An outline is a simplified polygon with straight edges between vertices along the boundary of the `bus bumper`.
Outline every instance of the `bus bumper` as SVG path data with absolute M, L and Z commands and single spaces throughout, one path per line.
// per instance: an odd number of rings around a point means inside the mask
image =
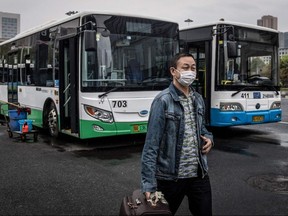
M 120 135 L 126 135 L 133 134 L 146 133 L 147 131 L 147 122 L 122 122 L 104 123 L 100 121 L 90 120 L 81 120 L 80 134 L 80 138 L 83 139 L 91 138 L 104 137 Z
M 281 109 L 269 110 L 262 111 L 244 112 L 230 112 L 228 111 L 222 112 L 218 109 L 211 109 L 210 116 L 211 121 L 210 122 L 209 126 L 222 127 L 240 125 L 256 124 L 267 123 L 277 122 L 281 121 L 281 113 L 282 113 Z

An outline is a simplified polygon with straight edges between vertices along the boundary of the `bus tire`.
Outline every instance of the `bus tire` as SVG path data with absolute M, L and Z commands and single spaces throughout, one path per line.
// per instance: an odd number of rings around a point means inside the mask
M 58 121 L 58 116 L 56 106 L 52 103 L 49 108 L 49 109 L 46 121 L 48 128 L 48 129 L 50 136 L 54 137 L 58 137 L 59 132 Z
M 35 143 L 38 139 L 38 133 L 36 131 L 33 136 L 33 140 Z
M 13 138 L 13 133 L 10 131 L 8 131 L 9 138 Z

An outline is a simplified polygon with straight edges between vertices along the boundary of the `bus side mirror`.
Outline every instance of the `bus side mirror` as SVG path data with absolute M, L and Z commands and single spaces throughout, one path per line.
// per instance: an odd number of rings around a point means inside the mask
M 234 58 L 239 57 L 238 52 L 238 46 L 237 42 L 233 41 L 227 41 L 227 46 L 228 58 Z
M 101 35 L 104 37 L 109 37 L 110 35 L 110 31 L 109 30 L 105 28 L 104 31 L 101 32 Z
M 84 37 L 85 51 L 96 51 L 97 44 L 96 39 L 96 31 L 90 30 L 85 30 L 84 33 Z

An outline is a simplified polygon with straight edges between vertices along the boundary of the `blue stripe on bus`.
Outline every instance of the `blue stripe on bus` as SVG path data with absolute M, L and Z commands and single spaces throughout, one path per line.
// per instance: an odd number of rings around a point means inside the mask
M 219 127 L 232 126 L 239 125 L 256 124 L 263 123 L 276 122 L 281 121 L 281 110 L 277 109 L 276 110 L 254 111 L 246 112 L 242 111 L 232 112 L 227 111 L 223 112 L 220 112 L 220 110 L 215 108 L 211 108 L 210 113 L 211 114 L 210 119 L 210 126 L 215 126 Z M 263 116 L 263 120 L 259 121 L 252 121 L 253 117 L 258 119 L 262 116 Z

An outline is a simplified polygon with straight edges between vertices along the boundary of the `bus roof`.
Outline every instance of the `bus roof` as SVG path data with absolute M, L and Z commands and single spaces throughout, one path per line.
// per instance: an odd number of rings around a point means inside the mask
M 223 21 L 219 20 L 219 21 L 209 23 L 201 24 L 196 25 L 192 27 L 192 26 L 180 29 L 180 31 L 184 31 L 186 30 L 198 28 L 203 27 L 213 26 L 218 25 L 225 24 L 238 26 L 243 27 L 249 28 L 256 29 L 264 31 L 268 31 L 272 32 L 279 33 L 279 31 L 274 29 L 260 26 L 251 24 L 237 22 L 229 21 Z
M 140 17 L 146 19 L 150 19 L 162 21 L 169 22 L 177 24 L 175 21 L 169 20 L 165 18 L 153 17 L 148 16 L 124 13 L 115 12 L 109 11 L 83 11 L 61 19 L 57 20 L 52 20 L 35 27 L 34 27 L 23 32 L 21 32 L 12 38 L 9 39 L 1 43 L 0 44 L 0 45 L 5 44 L 18 39 L 28 36 L 43 30 L 59 25 L 59 24 L 67 22 L 76 18 L 85 16 L 91 14 L 107 15 L 124 16 L 139 18 Z

